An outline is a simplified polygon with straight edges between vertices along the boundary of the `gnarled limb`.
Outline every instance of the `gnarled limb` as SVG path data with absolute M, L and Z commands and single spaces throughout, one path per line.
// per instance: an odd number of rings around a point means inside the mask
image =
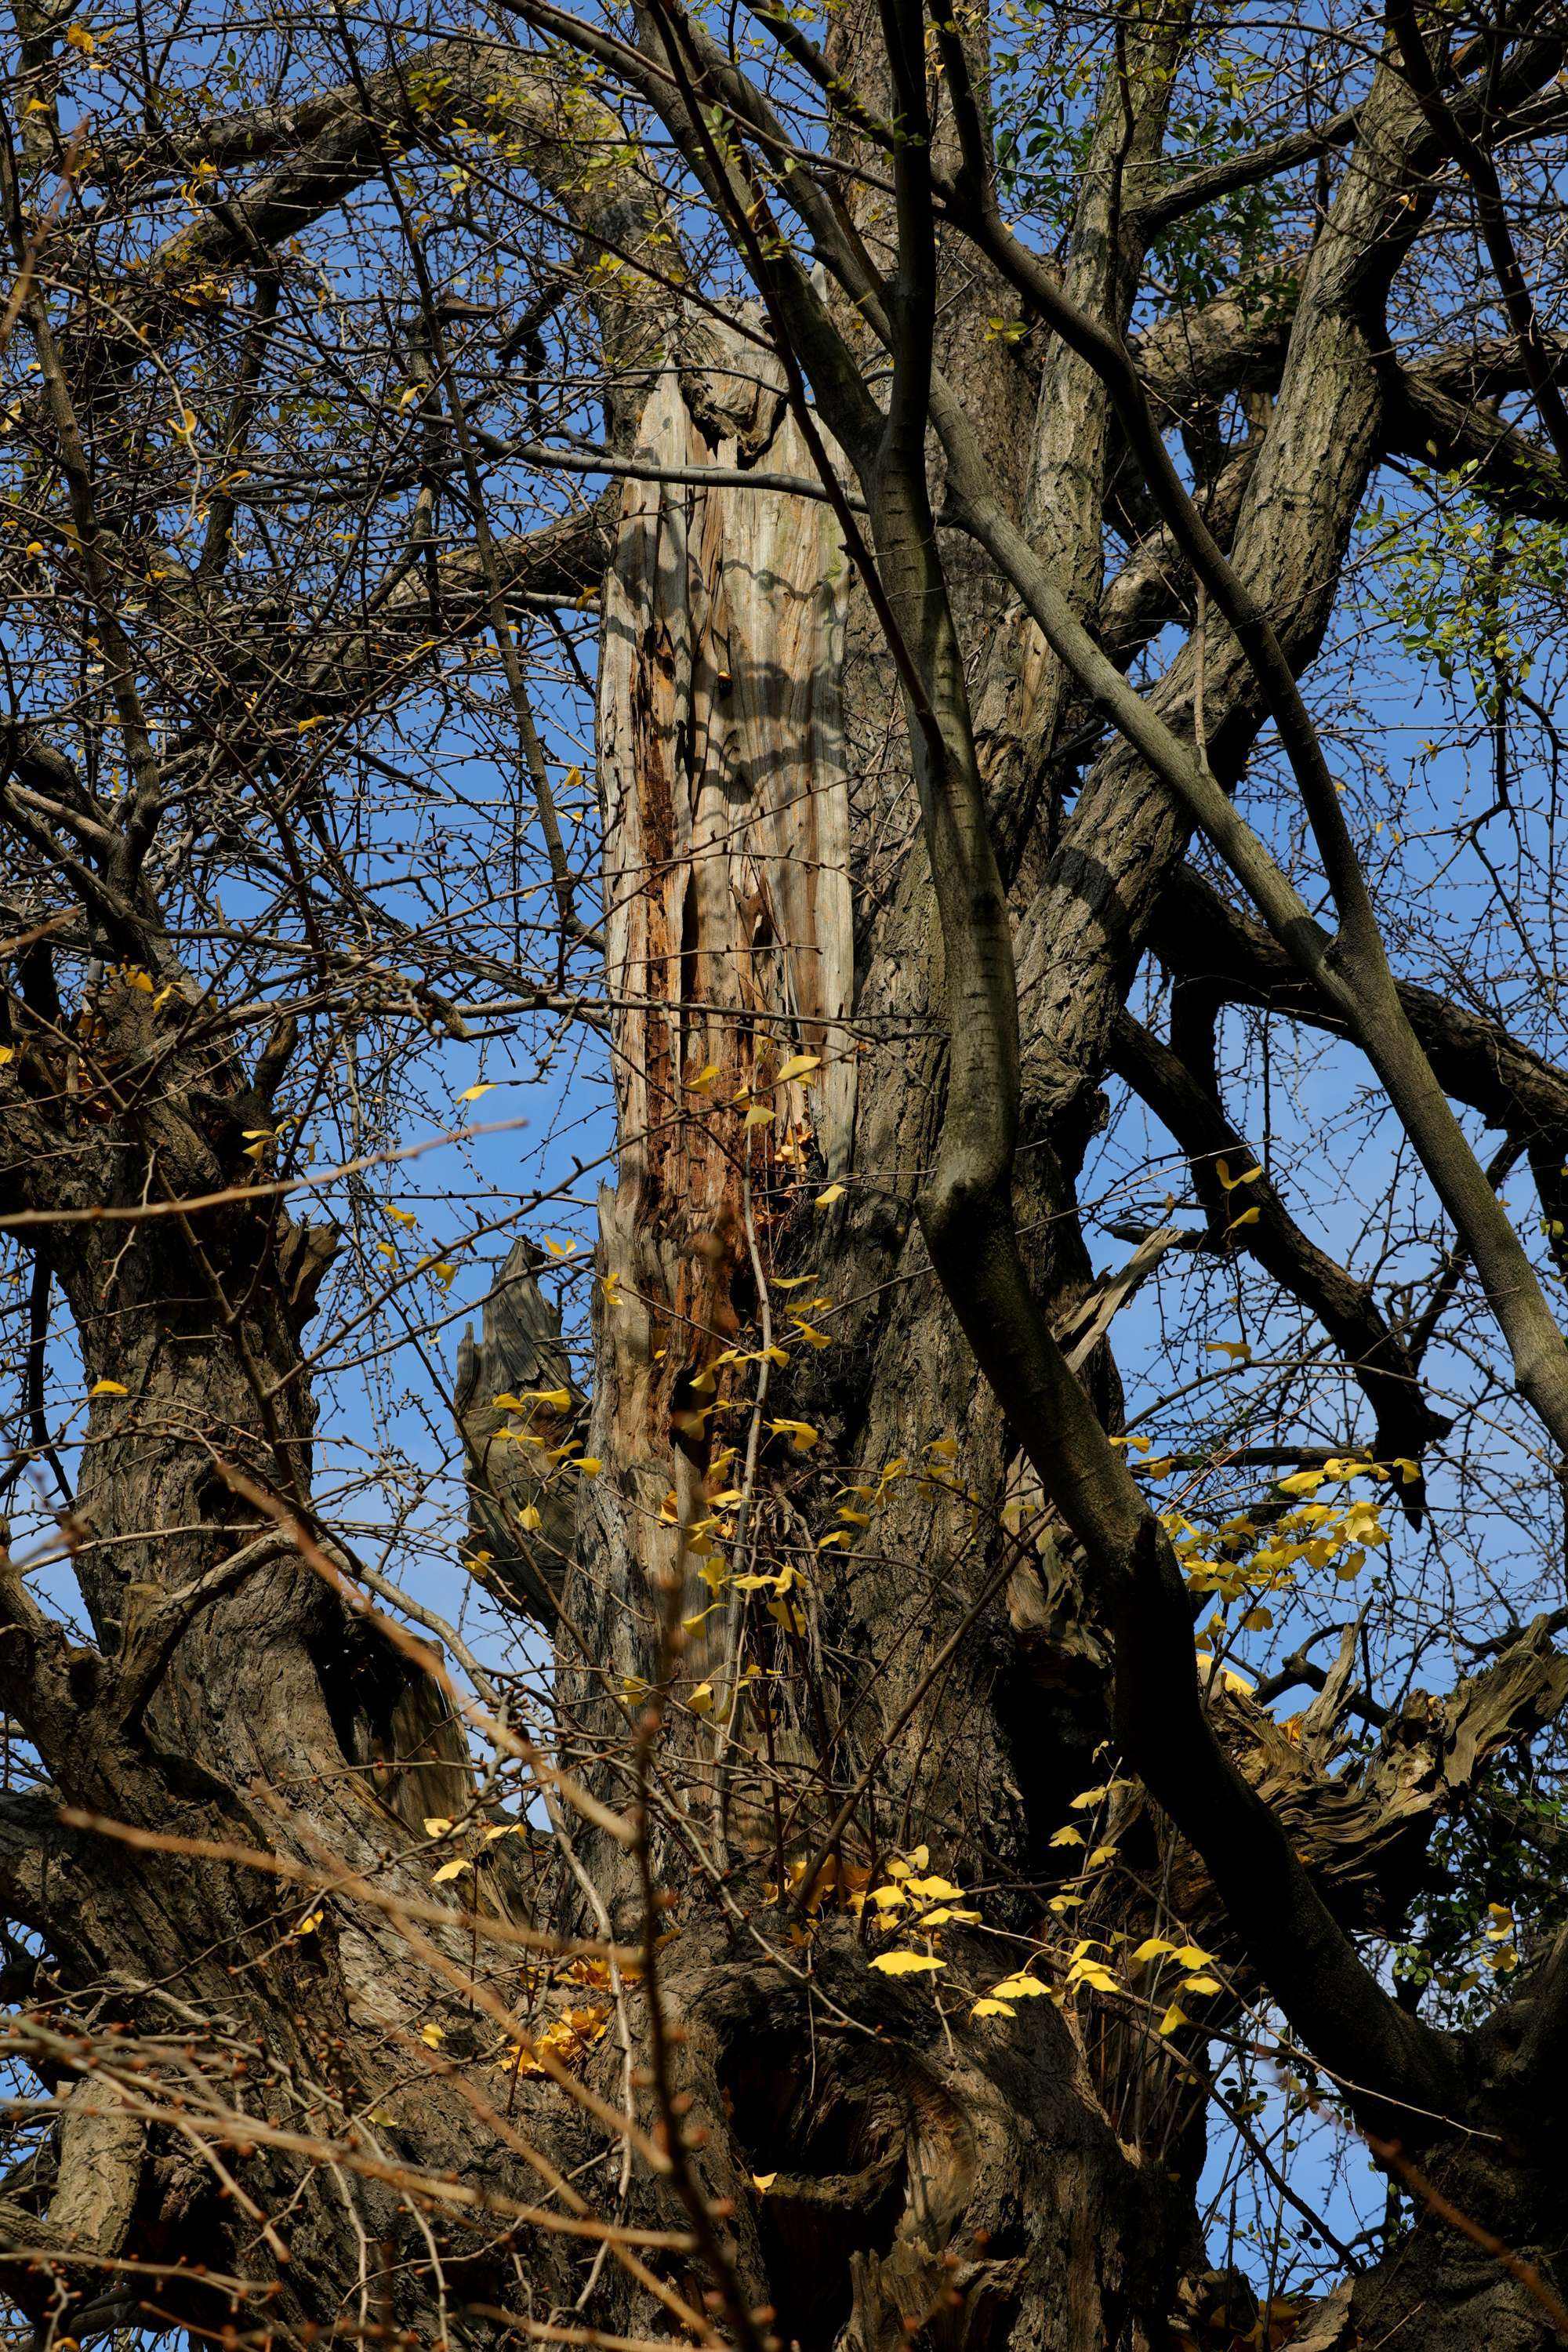
M 1360 1282 L 1300 1228 L 1268 1175 L 1257 1172 L 1240 1199 L 1228 1191 L 1217 1170 L 1227 1156 L 1237 1176 L 1256 1166 L 1256 1157 L 1191 1064 L 1124 1012 L 1111 1033 L 1110 1065 L 1171 1132 L 1187 1157 L 1196 1192 L 1207 1214 L 1211 1237 L 1252 1256 L 1322 1324 L 1363 1390 L 1376 1419 L 1374 1445 L 1380 1460 L 1407 1457 L 1415 1464 L 1452 1425 L 1427 1404 L 1405 1342 L 1382 1316 L 1370 1286 Z M 1417 1479 L 1401 1488 L 1401 1501 L 1418 1520 L 1423 1489 Z M 1244 1209 L 1258 1213 L 1243 1224 L 1237 1222 Z
M 178 142 L 185 169 L 208 160 L 234 167 L 283 152 L 288 158 L 165 240 L 130 281 L 114 288 L 97 330 L 114 367 L 134 366 L 147 348 L 184 326 L 191 289 L 209 299 L 229 272 L 249 268 L 375 177 L 388 135 L 416 144 L 476 114 L 505 123 L 524 148 L 529 168 L 561 205 L 574 232 L 595 251 L 650 264 L 656 282 L 667 277 L 673 247 L 662 199 L 638 168 L 623 161 L 625 136 L 616 117 L 572 87 L 570 76 L 500 40 L 438 41 L 296 108 L 267 108 L 195 129 Z M 614 442 L 634 424 L 641 402 L 635 377 L 638 361 L 658 341 L 669 299 L 647 300 L 647 281 L 633 273 L 595 283 Z M 110 158 L 110 171 L 124 170 L 129 157 Z M 604 160 L 584 168 L 596 148 Z
M 1415 461 L 1447 472 L 1467 468 L 1467 481 L 1478 495 L 1502 510 L 1559 522 L 1568 511 L 1568 475 L 1560 457 L 1500 414 L 1489 400 L 1466 396 L 1449 387 L 1444 374 L 1413 369 L 1390 372 L 1387 446 Z
M 1568 1077 L 1542 1055 L 1513 1038 L 1503 1022 L 1414 982 L 1397 983 L 1406 1016 L 1441 1084 L 1455 1099 L 1470 1107 L 1529 1154 L 1548 1225 L 1564 1216 L 1563 1162 L 1568 1157 Z M 1177 871 L 1151 921 L 1150 944 L 1170 970 L 1218 991 L 1230 1001 L 1263 1006 L 1332 1034 L 1346 1034 L 1347 1024 L 1254 919 L 1226 898 L 1189 866 Z
M 1278 1815 L 1341 1919 L 1349 1927 L 1397 1932 L 1421 1884 L 1431 1834 L 1441 1821 L 1479 1793 L 1495 1759 L 1556 1719 L 1568 1703 L 1568 1654 L 1553 1645 L 1553 1620 L 1543 1614 L 1497 1661 L 1441 1695 L 1413 1691 L 1367 1753 L 1345 1762 L 1345 1726 L 1355 1660 L 1355 1626 L 1347 1629 L 1339 1663 L 1310 1706 L 1286 1730 L 1244 1690 L 1215 1687 L 1209 1696 L 1220 1730 L 1247 1780 Z M 1178 1872 L 1175 1911 L 1223 1934 L 1220 1916 L 1195 1880 Z

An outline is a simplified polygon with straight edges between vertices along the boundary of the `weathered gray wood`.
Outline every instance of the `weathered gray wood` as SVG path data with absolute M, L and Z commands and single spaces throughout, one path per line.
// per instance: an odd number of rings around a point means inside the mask
M 619 1141 L 616 1183 L 601 1210 L 601 1268 L 623 1300 L 600 1315 L 592 1449 L 610 1468 L 591 1508 L 617 1518 L 622 1559 L 682 1572 L 679 1526 L 700 1516 L 701 1437 L 671 1417 L 701 1410 L 690 1385 L 737 1337 L 736 1289 L 754 1295 L 758 1243 L 752 1193 L 795 1176 L 823 1184 L 844 1170 L 852 1142 L 858 1064 L 843 1024 L 853 992 L 848 785 L 840 702 L 846 562 L 829 508 L 773 491 L 628 483 L 614 564 L 605 582 L 597 750 L 605 811 L 605 925 Z M 706 373 L 693 413 L 691 364 L 661 375 L 644 411 L 638 449 L 669 465 L 757 463 L 809 478 L 812 457 L 752 345 L 706 320 L 693 347 Z M 781 1085 L 773 1074 L 804 1055 L 816 1066 Z M 711 1597 L 693 1579 L 690 1609 Z

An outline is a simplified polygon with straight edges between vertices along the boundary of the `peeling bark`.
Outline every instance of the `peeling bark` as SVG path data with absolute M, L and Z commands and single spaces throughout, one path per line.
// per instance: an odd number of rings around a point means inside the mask
M 840 698 L 845 562 L 828 508 L 766 490 L 706 489 L 628 484 L 615 564 L 605 582 L 599 694 L 599 759 L 605 810 L 606 961 L 620 1144 L 617 1186 L 601 1201 L 601 1269 L 623 1301 L 601 1307 L 592 1445 L 612 1473 L 595 1490 L 598 1540 L 612 1546 L 615 1591 L 637 1613 L 648 1579 L 680 1559 L 679 1527 L 699 1517 L 715 1362 L 759 1310 L 759 1282 L 772 1255 L 752 1197 L 784 1173 L 826 1184 L 846 1167 L 854 1120 L 858 1061 L 842 1025 L 852 998 L 848 803 Z M 690 405 L 691 364 L 660 377 L 644 416 L 638 446 L 667 465 L 757 465 L 810 478 L 811 457 L 755 345 L 731 338 L 719 366 L 711 321 L 700 352 L 704 389 Z M 724 1666 L 722 1624 L 700 1639 L 695 1664 Z M 778 1084 L 774 1073 L 809 1056 L 804 1076 Z M 689 1611 L 712 1597 L 691 1579 Z M 626 1673 L 647 1670 L 622 1641 Z

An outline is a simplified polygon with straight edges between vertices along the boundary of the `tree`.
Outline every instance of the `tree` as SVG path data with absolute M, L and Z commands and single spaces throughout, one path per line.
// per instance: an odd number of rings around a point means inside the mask
M 3 1650 L 11 2167 L 0 2205 L 7 2297 L 38 2346 L 128 2329 L 239 2340 L 889 2347 L 1546 2346 L 1565 2334 L 1561 1750 L 1568 1104 L 1552 887 L 1568 417 L 1558 388 L 1563 35 L 1552 16 L 1415 8 L 1336 23 L 1228 8 L 644 7 L 590 15 L 515 0 L 499 11 L 18 12 L 6 141 L 5 843 L 0 1185 L 16 1350 Z M 1204 2228 L 1205 2158 L 1275 2193 L 1296 2242 L 1237 2266 Z M 1299 2144 L 1310 2125 L 1390 2183 L 1384 2221 L 1343 2243 Z M 485 1073 L 511 1052 L 562 1128 L 536 1147 Z M 1525 1161 L 1540 1215 L 1501 1197 Z

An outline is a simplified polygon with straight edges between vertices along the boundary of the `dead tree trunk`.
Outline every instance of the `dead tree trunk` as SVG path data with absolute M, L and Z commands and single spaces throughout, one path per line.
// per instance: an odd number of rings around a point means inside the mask
M 1028 1874 L 1030 1808 L 1083 1785 L 1094 1734 L 1078 1692 L 1056 1700 L 1068 1735 L 1045 1760 L 1016 1734 L 1032 1696 L 1004 1626 L 1009 1579 L 1047 1622 L 1037 1578 L 996 1520 L 1008 1474 L 1002 1433 L 910 1227 L 910 1176 L 930 1137 L 932 1040 L 923 1022 L 872 1089 L 841 1024 L 858 990 L 851 858 L 858 814 L 844 740 L 846 558 L 826 504 L 773 491 L 630 486 L 606 598 L 599 705 L 609 970 L 621 1140 L 619 1184 L 603 1200 L 593 1481 L 566 1592 L 562 1692 L 569 1753 L 625 1755 L 625 1696 L 662 1674 L 661 1614 L 684 1621 L 670 1666 L 670 1725 L 652 1804 L 658 1876 L 682 1893 L 662 1980 L 689 2042 L 683 2079 L 711 2137 L 701 2161 L 710 2188 L 736 2199 L 742 2265 L 787 2343 L 891 2348 L 915 2326 L 943 2345 L 1129 2347 L 1153 2340 L 1191 2234 L 1177 2179 L 1123 2142 L 1094 2084 L 1077 2020 L 1041 2000 L 1007 2052 L 868 1966 L 878 1947 L 842 1898 L 903 1851 L 978 1881 Z M 671 468 L 709 462 L 812 479 L 806 446 L 749 347 L 661 379 L 642 421 L 646 452 Z M 896 1124 L 907 1166 L 882 1166 L 866 1134 Z M 1189 2183 L 1197 2151 L 1180 2117 L 1170 2151 Z M 803 1918 L 813 1923 L 810 1990 L 797 1961 Z

